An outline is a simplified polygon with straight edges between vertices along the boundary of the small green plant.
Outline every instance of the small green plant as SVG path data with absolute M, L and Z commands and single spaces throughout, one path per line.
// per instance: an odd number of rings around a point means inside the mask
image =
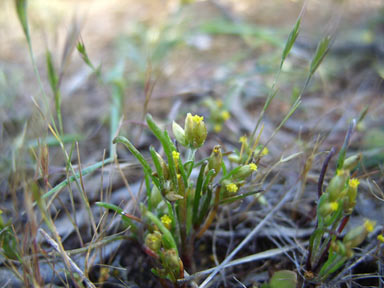
M 310 239 L 309 250 L 306 266 L 306 274 L 307 279 L 315 282 L 319 281 L 323 282 L 331 278 L 332 273 L 336 272 L 349 259 L 353 257 L 353 249 L 359 246 L 365 239 L 369 233 L 373 231 L 376 222 L 369 220 L 365 220 L 364 224 L 353 228 L 341 239 L 340 236 L 349 220 L 349 218 L 355 207 L 359 183 L 358 179 L 351 176 L 351 172 L 355 169 L 362 155 L 353 155 L 345 160 L 346 151 L 354 125 L 353 121 L 347 133 L 344 144 L 339 154 L 336 172 L 330 181 L 324 193 L 322 191 L 322 184 L 327 166 L 335 150 L 331 151 L 323 166 L 322 174 L 320 175 L 318 191 L 320 196 L 317 206 L 317 225 L 315 230 Z
M 150 115 L 147 115 L 146 120 L 149 128 L 161 144 L 165 155 L 165 160 L 153 147 L 149 148 L 153 165 L 151 165 L 129 140 L 121 136 L 115 138 L 114 143 L 123 143 L 142 165 L 145 175 L 147 195 L 146 205 L 141 206 L 142 219 L 146 228 L 144 243 L 146 252 L 156 260 L 157 266 L 151 271 L 161 279 L 164 287 L 166 285 L 163 279 L 167 279 L 174 283 L 178 278 L 183 278 L 184 267 L 193 267 L 193 248 L 195 239 L 201 237 L 214 220 L 219 206 L 228 203 L 238 200 L 258 192 L 254 191 L 243 194 L 237 193 L 251 175 L 257 171 L 257 167 L 252 157 L 230 169 L 226 167 L 220 145 L 213 146 L 211 155 L 201 161 L 196 161 L 196 152 L 204 145 L 207 135 L 207 129 L 203 117 L 188 113 L 185 122 L 184 128 L 173 121 L 172 129 L 179 148 L 176 146 L 166 131 L 159 128 Z M 98 203 L 101 207 L 112 208 L 108 203 Z M 197 178 L 192 177 L 194 169 L 198 171 Z

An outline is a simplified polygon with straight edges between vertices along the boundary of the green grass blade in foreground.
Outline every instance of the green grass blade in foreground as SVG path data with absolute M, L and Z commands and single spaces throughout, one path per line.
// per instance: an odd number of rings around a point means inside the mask
M 73 182 L 81 176 L 79 175 L 85 176 L 89 174 L 102 167 L 103 165 L 111 163 L 114 160 L 111 158 L 109 158 L 102 161 L 96 163 L 84 169 L 82 169 L 81 174 L 79 172 L 65 180 L 60 183 L 44 194 L 42 197 L 44 199 L 54 194 L 62 189 L 69 184 Z
M 28 148 L 34 148 L 38 147 L 40 143 L 44 143 L 48 146 L 59 146 L 61 142 L 57 140 L 57 138 L 53 136 L 48 136 L 44 138 L 45 139 L 40 138 L 29 140 L 27 143 Z M 64 144 L 70 143 L 82 140 L 84 138 L 82 135 L 76 134 L 65 134 L 60 136 L 60 140 Z
M 293 29 L 290 33 L 289 35 L 282 54 L 280 66 L 280 70 L 281 70 L 284 62 L 295 42 L 299 33 L 299 29 L 301 21 L 301 17 L 299 17 Z
M 177 246 L 175 241 L 171 233 L 155 215 L 149 211 L 146 211 L 145 215 L 155 224 L 162 233 L 163 235 L 164 243 L 166 247 L 164 248 L 172 249 L 172 248 L 177 250 Z
M 63 128 L 62 118 L 61 111 L 61 96 L 59 88 L 58 76 L 54 67 L 52 60 L 52 54 L 47 49 L 46 54 L 46 61 L 48 77 L 52 92 L 54 96 L 55 106 L 57 119 L 59 123 L 59 128 L 61 136 L 64 133 Z

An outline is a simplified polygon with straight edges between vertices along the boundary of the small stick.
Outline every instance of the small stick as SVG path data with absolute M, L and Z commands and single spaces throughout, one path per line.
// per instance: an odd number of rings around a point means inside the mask
M 68 255 L 65 251 L 61 251 L 57 242 L 50 237 L 41 227 L 39 231 L 56 252 L 58 252 L 65 260 L 65 262 L 69 263 L 71 268 L 77 273 L 86 284 L 87 286 L 92 288 L 96 288 L 96 286 L 85 276 L 83 272 L 77 265 Z

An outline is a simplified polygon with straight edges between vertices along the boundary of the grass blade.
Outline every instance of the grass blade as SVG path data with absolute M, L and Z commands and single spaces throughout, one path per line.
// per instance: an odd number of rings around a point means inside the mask
M 293 29 L 290 33 L 287 40 L 285 47 L 282 54 L 280 66 L 280 70 L 281 70 L 284 62 L 295 42 L 299 33 L 299 29 L 301 21 L 301 17 L 299 17 Z
M 331 40 L 330 36 L 326 36 L 320 41 L 318 45 L 314 56 L 311 63 L 310 68 L 310 77 L 313 75 L 323 60 L 327 53 L 329 49 L 330 40 Z

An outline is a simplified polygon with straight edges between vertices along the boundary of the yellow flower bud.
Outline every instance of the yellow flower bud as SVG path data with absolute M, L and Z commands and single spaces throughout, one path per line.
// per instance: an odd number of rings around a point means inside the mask
M 162 238 L 162 236 L 160 232 L 156 231 L 155 232 L 147 234 L 147 235 L 145 239 L 145 245 L 153 251 L 156 252 L 161 248 Z
M 171 227 L 172 222 L 172 219 L 167 215 L 163 215 L 160 219 L 161 221 L 168 230 L 170 230 L 172 226 Z
M 185 129 L 184 127 L 186 144 L 190 146 L 192 148 L 198 148 L 203 145 L 207 136 L 207 130 L 205 125 L 203 116 L 194 115 L 193 117 L 189 112 L 185 120 Z
M 350 179 L 348 182 L 348 188 L 346 188 L 346 197 L 344 203 L 344 210 L 346 214 L 351 214 L 356 204 L 357 190 L 358 184 L 359 186 L 359 180 L 355 178 L 354 179 Z
M 257 165 L 253 163 L 249 163 L 251 164 L 244 165 L 236 172 L 233 174 L 232 178 L 238 181 L 240 181 L 244 180 L 252 174 L 252 172 L 257 170 Z
M 176 249 L 171 249 L 164 251 L 164 252 L 162 256 L 163 262 L 163 266 L 169 269 L 175 273 L 173 274 L 178 274 L 180 269 L 180 259 L 178 255 L 178 253 Z
M 208 171 L 213 169 L 215 170 L 215 174 L 213 175 L 212 179 L 220 172 L 221 168 L 222 160 L 222 156 L 221 147 L 220 145 L 216 145 L 213 149 L 209 159 L 208 162 Z
M 183 128 L 178 124 L 174 121 L 173 121 L 172 125 L 172 129 L 175 139 L 176 137 L 177 142 L 184 146 L 187 146 L 185 136 L 185 132 Z
M 242 136 L 239 138 L 239 142 L 243 144 L 246 144 L 248 140 L 246 136 L 244 136 L 246 135 Z
M 383 244 L 384 242 L 384 235 L 380 234 L 377 236 L 378 241 L 382 242 Z
M 369 233 L 373 231 L 376 223 L 374 222 L 376 221 L 372 221 L 368 219 L 364 222 L 364 228 L 365 228 L 368 233 L 369 231 Z
M 262 151 L 261 152 L 261 156 L 264 156 L 269 154 L 269 151 L 267 147 L 264 147 Z
M 231 117 L 229 112 L 227 110 L 223 110 L 225 111 L 222 111 L 220 115 L 223 120 L 223 121 L 227 121 Z
M 363 225 L 354 228 L 348 232 L 345 236 L 343 240 L 343 243 L 349 248 L 354 248 L 360 245 L 365 239 L 368 234 L 373 231 L 375 224 L 375 222 L 370 220 L 366 220 Z
M 339 207 L 339 206 L 338 202 L 324 202 L 319 209 L 319 212 L 322 217 L 325 217 L 336 211 Z
M 347 179 L 347 175 L 346 171 L 342 170 L 338 170 L 336 175 L 332 178 L 325 192 L 329 194 L 329 201 L 332 202 L 337 201 L 339 198 L 340 194 L 344 188 Z
M 345 160 L 343 165 L 343 169 L 345 170 L 349 170 L 349 171 L 354 169 L 357 165 L 361 159 L 362 155 L 360 154 L 355 155 L 351 156 L 346 159 Z

